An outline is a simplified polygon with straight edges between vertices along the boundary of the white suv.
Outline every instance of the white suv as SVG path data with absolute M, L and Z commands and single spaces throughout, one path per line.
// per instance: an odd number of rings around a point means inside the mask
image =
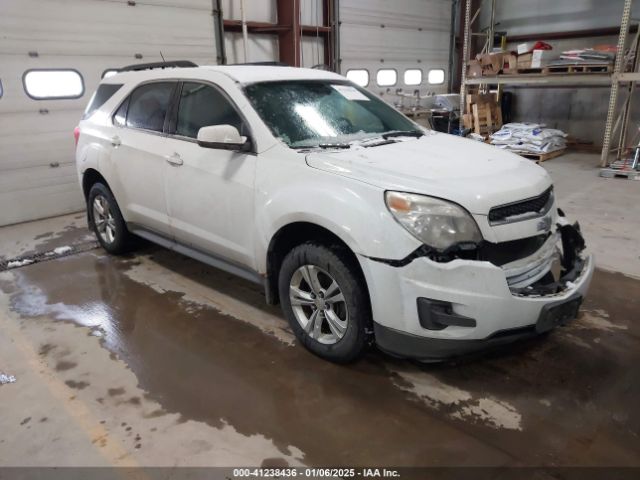
M 265 286 L 267 303 L 279 302 L 298 340 L 318 356 L 337 362 L 352 361 L 373 343 L 389 353 L 429 361 L 458 355 L 544 332 L 575 317 L 593 274 L 594 260 L 583 252 L 584 242 L 577 224 L 571 225 L 555 205 L 552 182 L 543 168 L 514 154 L 481 143 L 423 129 L 371 93 L 332 72 L 276 66 L 250 65 L 199 67 L 178 63 L 129 67 L 100 83 L 76 132 L 78 172 L 88 206 L 88 220 L 103 247 L 110 253 L 124 252 L 134 234 Z

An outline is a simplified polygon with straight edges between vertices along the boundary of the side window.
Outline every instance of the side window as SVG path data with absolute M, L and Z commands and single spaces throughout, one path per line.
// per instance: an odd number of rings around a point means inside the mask
M 157 82 L 143 85 L 135 89 L 130 96 L 128 111 L 126 117 L 126 127 L 145 129 L 153 131 L 162 132 L 166 115 L 170 102 L 175 83 L 171 82 Z
M 101 107 L 122 87 L 122 84 L 101 84 L 93 95 L 83 115 L 83 119 L 89 117 L 93 112 Z
M 205 126 L 228 124 L 234 126 L 243 134 L 243 121 L 233 106 L 222 93 L 212 86 L 200 83 L 190 82 L 185 82 L 182 88 L 178 109 L 175 134 L 196 139 L 199 129 Z

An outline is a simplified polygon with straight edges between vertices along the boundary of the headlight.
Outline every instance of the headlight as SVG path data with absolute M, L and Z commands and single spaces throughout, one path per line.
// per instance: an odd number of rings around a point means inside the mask
M 433 248 L 442 251 L 458 243 L 472 242 L 476 243 L 483 239 L 474 219 L 462 208 L 456 204 L 435 198 L 421 195 L 388 191 L 385 195 L 386 204 L 391 213 L 400 224 L 420 241 Z

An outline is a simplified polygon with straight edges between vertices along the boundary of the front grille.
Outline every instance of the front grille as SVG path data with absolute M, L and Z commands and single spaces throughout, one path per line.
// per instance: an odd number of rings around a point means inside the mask
M 548 238 L 549 234 L 536 236 L 510 241 L 498 243 L 493 243 L 485 241 L 480 244 L 477 253 L 479 260 L 488 261 L 497 266 L 501 266 L 532 255 L 541 248 Z
M 552 201 L 553 187 L 549 187 L 546 191 L 536 197 L 520 201 L 505 205 L 494 207 L 490 210 L 488 218 L 490 224 L 508 223 L 512 221 L 517 221 L 545 214 L 550 209 Z

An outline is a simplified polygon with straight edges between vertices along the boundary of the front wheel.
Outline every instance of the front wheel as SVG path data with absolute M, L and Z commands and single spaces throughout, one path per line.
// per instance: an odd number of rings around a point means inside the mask
M 291 250 L 283 261 L 279 276 L 279 292 L 282 308 L 297 338 L 305 347 L 318 356 L 337 363 L 347 363 L 353 361 L 362 355 L 369 343 L 371 319 L 370 306 L 365 284 L 361 274 L 351 258 L 341 248 L 329 248 L 323 245 L 306 243 Z

